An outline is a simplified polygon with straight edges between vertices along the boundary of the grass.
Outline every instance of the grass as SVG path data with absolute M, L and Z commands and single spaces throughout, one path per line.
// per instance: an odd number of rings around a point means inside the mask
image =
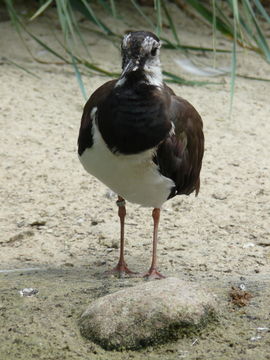
M 129 1 L 134 10 L 145 22 L 145 26 L 157 34 L 163 40 L 163 49 L 170 49 L 187 54 L 194 52 L 213 52 L 214 56 L 220 52 L 231 52 L 231 98 L 230 103 L 232 108 L 237 70 L 237 52 L 239 47 L 258 53 L 270 64 L 270 49 L 261 24 L 263 22 L 270 23 L 270 18 L 260 0 L 229 0 L 225 1 L 215 0 L 204 1 L 194 0 L 181 0 L 185 3 L 188 15 L 192 14 L 201 19 L 213 30 L 213 47 L 194 46 L 194 44 L 182 45 L 178 30 L 168 6 L 168 0 L 154 0 L 152 17 L 145 13 L 145 8 L 135 0 L 125 0 Z M 22 39 L 24 31 L 41 46 L 63 62 L 72 66 L 82 93 L 85 98 L 86 94 L 82 79 L 81 72 L 84 68 L 106 76 L 114 77 L 120 75 L 97 66 L 89 61 L 91 50 L 86 44 L 81 29 L 81 25 L 78 21 L 77 13 L 80 13 L 87 23 L 89 28 L 110 42 L 120 42 L 122 34 L 116 33 L 112 26 L 108 25 L 95 9 L 101 8 L 116 21 L 124 21 L 121 11 L 121 3 L 115 0 L 98 0 L 94 1 L 84 0 L 39 0 L 39 6 L 29 19 L 24 20 L 20 17 L 14 0 L 4 0 L 8 11 L 15 27 Z M 65 55 L 61 54 L 43 41 L 28 29 L 27 23 L 33 21 L 48 10 L 52 5 L 56 6 L 60 26 L 62 30 L 63 38 L 61 42 Z M 211 84 L 207 81 L 196 81 L 183 79 L 176 74 L 171 73 L 164 69 L 164 75 L 167 81 L 187 85 L 200 85 Z M 216 48 L 216 41 L 217 31 L 232 42 L 231 50 Z M 80 55 L 75 44 L 79 41 L 86 50 L 86 56 Z M 163 30 L 164 24 L 171 34 L 170 39 Z M 178 12 L 183 11 L 182 9 L 175 7 Z M 175 0 L 176 5 L 179 5 L 179 1 Z

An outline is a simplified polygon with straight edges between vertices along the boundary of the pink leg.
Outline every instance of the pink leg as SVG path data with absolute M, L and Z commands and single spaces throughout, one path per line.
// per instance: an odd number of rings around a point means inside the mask
M 118 215 L 120 219 L 120 254 L 118 263 L 113 269 L 106 272 L 108 274 L 118 274 L 120 278 L 126 276 L 124 275 L 129 275 L 131 276 L 137 274 L 129 270 L 129 269 L 124 259 L 124 222 L 126 214 L 125 201 L 122 197 L 118 196 L 117 204 L 118 206 Z
M 165 278 L 165 276 L 158 272 L 157 269 L 157 240 L 158 228 L 160 216 L 160 209 L 158 208 L 154 208 L 152 214 L 152 215 L 154 222 L 153 242 L 152 262 L 149 270 L 143 277 L 150 279 L 160 279 Z

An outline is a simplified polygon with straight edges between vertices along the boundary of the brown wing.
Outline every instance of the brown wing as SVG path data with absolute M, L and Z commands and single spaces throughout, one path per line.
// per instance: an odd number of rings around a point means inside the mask
M 172 192 L 170 197 L 180 194 L 184 194 L 188 195 L 194 191 L 198 194 L 200 186 L 200 173 L 204 149 L 204 144 L 203 125 L 201 117 L 192 105 L 187 101 L 175 95 L 171 89 L 166 86 L 166 88 L 170 93 L 171 100 L 169 108 L 169 116 L 175 127 L 175 134 L 170 135 L 159 145 L 155 161 L 159 164 L 160 171 L 163 175 L 172 179 L 175 183 L 175 188 Z
M 78 151 L 79 155 L 83 155 L 82 154 L 86 148 L 90 148 L 93 144 L 92 134 L 91 133 L 92 127 L 92 123 L 91 112 L 93 108 L 99 106 L 111 92 L 115 86 L 117 80 L 113 80 L 108 82 L 107 82 L 97 89 L 91 96 L 85 105 L 81 119 L 81 123 L 78 140 Z

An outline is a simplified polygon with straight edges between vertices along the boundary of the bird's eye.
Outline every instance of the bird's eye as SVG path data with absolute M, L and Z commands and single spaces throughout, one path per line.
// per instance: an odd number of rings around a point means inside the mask
M 153 56 L 155 56 L 157 53 L 157 49 L 155 46 L 153 49 L 152 47 L 151 54 Z

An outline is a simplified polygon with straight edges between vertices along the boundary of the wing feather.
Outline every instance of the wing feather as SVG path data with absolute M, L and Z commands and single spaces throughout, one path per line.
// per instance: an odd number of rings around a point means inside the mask
M 194 191 L 198 194 L 200 186 L 200 174 L 204 149 L 204 140 L 202 119 L 194 107 L 187 101 L 175 95 L 170 88 L 166 86 L 171 98 L 169 109 L 169 117 L 175 127 L 175 132 L 166 138 L 159 146 L 154 160 L 159 166 L 160 171 L 163 175 L 172 179 L 175 183 L 175 188 L 172 192 L 170 197 L 180 194 L 184 194 L 188 195 Z
M 97 89 L 90 97 L 86 104 L 85 104 L 81 120 L 81 124 L 79 133 L 78 142 L 78 152 L 81 156 L 85 149 L 92 147 L 93 141 L 91 132 L 92 128 L 92 124 L 93 118 L 92 120 L 91 113 L 94 107 L 98 107 L 106 98 L 114 88 L 117 80 L 112 80 L 107 82 Z

